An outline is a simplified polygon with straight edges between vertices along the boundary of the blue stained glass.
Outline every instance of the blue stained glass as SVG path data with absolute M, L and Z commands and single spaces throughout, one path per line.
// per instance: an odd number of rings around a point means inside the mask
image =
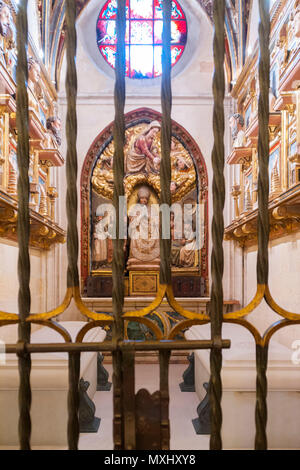
M 180 27 L 183 22 L 179 21 L 172 21 L 171 24 L 171 43 L 177 43 L 175 44 L 185 43 L 185 37 L 184 39 L 183 34 L 185 31 L 185 27 L 181 28 Z M 163 22 L 162 20 L 158 20 L 154 22 L 154 43 L 157 44 L 162 44 L 162 38 Z
M 101 47 L 100 51 L 110 65 L 114 67 L 115 65 L 115 59 L 116 51 L 115 47 L 103 46 L 105 47 Z
M 183 17 L 183 13 L 181 9 L 177 3 L 173 1 L 172 4 L 172 6 L 171 17 L 175 19 L 182 19 Z
M 103 8 L 101 13 L 100 16 L 102 18 L 110 19 L 112 18 L 116 18 L 117 8 L 117 0 L 112 0 L 108 2 L 107 2 Z
M 174 46 L 172 47 L 171 48 L 171 61 L 172 65 L 176 63 L 178 60 L 183 51 L 183 48 L 179 46 Z
M 133 78 L 143 78 L 143 77 L 147 78 L 153 77 L 153 46 L 135 45 L 130 46 L 130 76 Z
M 97 42 L 98 46 L 100 46 L 106 44 L 117 44 L 116 26 L 116 22 L 113 20 L 105 21 L 107 20 L 99 20 L 97 26 Z M 125 40 L 128 45 L 129 42 L 129 21 L 126 21 L 126 29 Z
M 185 19 L 184 13 L 178 3 L 179 2 L 172 1 L 172 5 L 171 16 L 172 19 Z M 163 17 L 163 13 L 162 0 L 154 0 L 154 12 L 155 18 L 160 19 L 164 18 Z
M 131 44 L 152 44 L 153 42 L 153 22 L 151 21 L 131 21 L 131 34 L 130 38 L 131 40 Z
M 179 43 L 181 38 L 181 33 L 176 22 L 172 21 L 171 24 L 171 42 L 174 43 Z
M 153 18 L 153 5 L 152 1 L 138 0 L 130 0 L 130 16 L 131 18 L 144 19 L 149 19 Z
M 126 0 L 126 35 L 125 39 L 126 43 L 126 76 L 133 78 L 153 78 L 161 75 L 162 71 L 161 58 L 162 46 L 162 30 L 163 26 L 162 17 L 162 0 Z M 97 42 L 99 50 L 106 61 L 114 68 L 115 64 L 116 44 L 117 44 L 116 27 L 117 0 L 108 0 L 104 5 L 99 14 L 97 25 Z M 178 62 L 184 50 L 187 37 L 187 28 L 186 19 L 183 11 L 177 0 L 172 0 L 171 44 L 171 59 L 172 65 Z
M 110 0 L 105 3 L 105 4 L 100 13 L 99 17 L 105 19 L 116 19 L 117 9 L 117 0 Z M 129 0 L 126 0 L 126 18 L 130 17 L 129 16 L 129 8 L 128 6 Z
M 161 75 L 162 73 L 162 46 L 158 46 L 154 48 L 154 76 L 156 77 Z
M 98 22 L 97 39 L 97 41 L 98 45 L 105 44 L 116 44 L 116 22 L 114 21 L 107 21 L 103 20 Z
M 162 38 L 163 22 L 162 20 L 158 20 L 154 22 L 154 42 L 157 44 L 162 44 Z

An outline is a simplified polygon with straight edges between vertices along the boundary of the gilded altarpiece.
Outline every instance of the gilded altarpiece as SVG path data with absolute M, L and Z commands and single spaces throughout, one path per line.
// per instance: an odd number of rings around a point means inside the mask
M 29 36 L 29 45 L 27 53 L 28 73 L 27 89 L 28 93 L 28 99 L 29 163 L 29 186 L 30 245 L 42 249 L 50 249 L 55 243 L 63 243 L 65 239 L 65 232 L 56 222 L 56 216 L 55 212 L 56 200 L 59 195 L 56 186 L 57 172 L 55 167 L 60 167 L 65 163 L 60 151 L 61 139 L 61 125 L 57 107 L 57 95 L 43 62 L 38 56 Z M 16 41 L 16 3 L 2 1 L 0 11 L 0 237 L 17 241 L 17 228 L 18 206 L 17 182 L 19 173 L 17 157 L 17 149 L 18 141 L 16 117 L 16 64 L 17 60 Z
M 300 47 L 300 0 L 295 0 L 286 8 L 288 2 L 278 2 L 272 12 L 270 58 L 269 119 L 269 192 L 270 238 L 278 238 L 299 230 L 300 210 L 300 65 L 299 57 Z M 232 95 L 236 100 L 236 112 L 231 116 L 230 123 L 232 138 L 232 149 L 227 158 L 227 163 L 236 167 L 232 170 L 233 182 L 231 194 L 233 199 L 233 219 L 231 224 L 225 228 L 225 239 L 237 241 L 241 245 L 255 245 L 257 241 L 257 220 L 258 206 L 257 195 L 258 173 L 258 108 L 259 90 L 258 67 L 258 50 L 254 49 L 232 90 Z
M 126 141 L 124 149 L 124 162 L 125 218 L 126 234 L 124 238 L 125 266 L 124 279 L 126 294 L 132 296 L 153 296 L 158 288 L 160 259 L 159 254 L 159 213 L 161 149 L 160 142 L 161 115 L 153 110 L 140 109 L 126 114 Z M 171 185 L 172 205 L 170 213 L 171 225 L 170 233 L 171 243 L 171 264 L 175 296 L 196 297 L 207 295 L 208 281 L 207 255 L 208 241 L 207 212 L 207 174 L 204 160 L 198 146 L 189 134 L 178 123 L 172 122 L 171 160 Z M 82 169 L 81 186 L 81 270 L 82 290 L 89 297 L 111 297 L 112 283 L 113 228 L 111 206 L 113 194 L 113 159 L 114 151 L 112 123 L 96 138 L 87 155 Z M 176 231 L 178 216 L 181 222 L 181 232 Z M 142 237 L 141 233 L 148 234 Z

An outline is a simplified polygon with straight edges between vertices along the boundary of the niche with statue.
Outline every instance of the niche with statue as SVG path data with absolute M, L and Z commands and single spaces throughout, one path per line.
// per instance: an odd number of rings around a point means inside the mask
M 124 150 L 124 199 L 120 205 L 125 260 L 124 271 L 124 281 L 126 294 L 130 296 L 152 296 L 156 294 L 159 283 L 160 251 L 159 235 L 160 231 L 160 175 L 161 153 L 160 135 L 161 129 L 161 116 L 153 110 L 142 109 L 126 114 L 126 140 Z M 170 189 L 173 203 L 162 224 L 169 227 L 171 242 L 171 264 L 175 296 L 204 296 L 207 292 L 207 174 L 204 160 L 196 143 L 181 126 L 173 121 L 171 147 L 171 180 Z M 90 149 L 83 165 L 81 183 L 82 199 L 82 255 L 81 259 L 82 289 L 90 297 L 111 296 L 112 286 L 112 270 L 114 227 L 115 214 L 112 202 L 114 185 L 113 174 L 114 145 L 111 125 L 100 133 Z

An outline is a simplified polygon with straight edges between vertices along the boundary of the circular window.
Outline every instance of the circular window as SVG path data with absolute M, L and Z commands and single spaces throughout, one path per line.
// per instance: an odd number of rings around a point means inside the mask
M 130 78 L 154 78 L 160 76 L 162 72 L 161 58 L 162 52 L 162 33 L 163 25 L 162 0 L 126 0 L 126 34 L 125 38 L 126 58 L 126 76 Z M 104 5 L 100 12 L 97 22 L 97 44 L 101 54 L 109 65 L 114 68 L 115 64 L 116 44 L 116 22 L 117 0 L 108 0 Z M 171 38 L 171 58 L 172 66 L 176 64 L 182 55 L 186 44 L 187 36 L 187 24 L 184 12 L 177 1 L 173 0 L 172 5 Z

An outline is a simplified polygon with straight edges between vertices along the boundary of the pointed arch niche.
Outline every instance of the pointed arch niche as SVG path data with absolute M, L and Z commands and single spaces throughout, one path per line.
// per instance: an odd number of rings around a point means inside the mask
M 200 211 L 201 249 L 195 250 L 195 257 L 191 251 L 191 241 L 186 237 L 172 247 L 172 273 L 174 293 L 178 297 L 204 297 L 208 295 L 208 199 L 207 195 L 208 179 L 205 161 L 198 145 L 188 132 L 176 122 L 172 120 L 172 180 L 174 179 L 172 202 L 191 204 L 200 204 L 195 209 Z M 82 295 L 90 297 L 110 297 L 112 286 L 111 268 L 112 250 L 112 242 L 103 247 L 100 242 L 97 252 L 95 241 L 96 225 L 102 214 L 99 208 L 104 203 L 110 203 L 112 194 L 112 180 L 111 157 L 113 153 L 113 123 L 110 124 L 100 132 L 90 147 L 83 164 L 81 175 L 81 283 Z M 132 261 L 132 248 L 128 239 L 126 250 L 127 267 L 124 279 L 126 295 L 155 295 L 158 281 L 158 272 L 157 267 L 149 265 L 145 268 L 148 262 L 140 263 L 141 267 L 136 267 Z M 125 114 L 126 132 L 126 140 L 125 153 L 132 149 L 136 138 L 155 121 L 161 124 L 161 113 L 147 108 L 140 108 Z M 145 169 L 124 178 L 128 205 L 130 208 L 130 201 L 138 202 L 137 192 L 141 186 L 148 186 L 151 201 L 159 202 L 159 168 L 152 168 L 148 174 Z M 159 155 L 160 130 L 157 130 L 154 152 Z M 126 160 L 124 169 L 128 171 L 128 160 Z M 186 250 L 180 250 L 184 246 Z

